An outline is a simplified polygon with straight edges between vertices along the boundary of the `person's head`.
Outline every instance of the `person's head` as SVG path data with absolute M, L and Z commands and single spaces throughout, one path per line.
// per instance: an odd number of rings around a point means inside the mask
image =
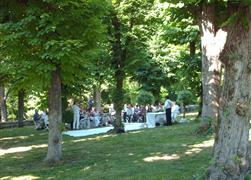
M 39 110 L 35 109 L 35 113 L 38 113 L 38 111 Z
M 170 99 L 169 94 L 168 96 L 167 94 L 166 99 Z

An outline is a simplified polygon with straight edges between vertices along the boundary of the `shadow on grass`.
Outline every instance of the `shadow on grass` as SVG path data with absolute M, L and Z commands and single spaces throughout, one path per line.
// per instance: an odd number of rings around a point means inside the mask
M 31 148 L 29 151 L 12 154 L 6 154 L 0 157 L 1 161 L 0 169 L 5 169 L 0 172 L 1 177 L 5 177 L 11 179 L 11 177 L 32 176 L 32 178 L 51 179 L 190 179 L 196 172 L 204 171 L 208 165 L 211 153 L 211 141 L 212 137 L 208 136 L 195 136 L 193 133 L 197 126 L 194 122 L 189 124 L 175 125 L 171 127 L 160 127 L 152 129 L 146 129 L 118 135 L 96 135 L 83 138 L 73 138 L 64 136 L 63 155 L 63 161 L 58 166 L 52 167 L 47 166 L 42 162 L 48 149 L 44 147 Z M 28 137 L 20 144 L 27 143 L 26 141 L 31 140 L 36 143 L 36 139 Z M 47 136 L 41 136 L 40 141 L 47 141 Z

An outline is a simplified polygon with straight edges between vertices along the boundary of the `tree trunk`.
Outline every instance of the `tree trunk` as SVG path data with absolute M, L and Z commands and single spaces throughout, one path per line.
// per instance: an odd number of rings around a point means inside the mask
M 221 29 L 217 30 L 215 19 L 215 4 L 206 5 L 206 3 L 203 7 L 201 17 L 201 26 L 202 36 L 201 40 L 202 50 L 202 77 L 203 97 L 202 104 L 203 102 L 201 120 L 202 126 L 212 121 L 213 129 L 218 119 L 219 107 L 220 83 L 220 75 L 221 63 L 219 59 L 220 54 L 224 46 L 226 39 L 226 34 Z
M 249 123 L 251 116 L 251 103 L 251 51 L 250 47 L 251 37 L 251 26 L 249 21 L 246 27 L 241 20 L 237 18 L 237 21 L 229 27 L 227 41 L 221 57 L 225 67 L 223 89 L 220 100 L 220 109 L 219 113 L 220 119 L 218 136 L 215 137 L 213 163 L 209 169 L 208 174 L 208 179 L 233 180 L 242 180 L 245 178 L 249 164 L 248 158 Z M 237 14 L 243 16 L 238 18 L 243 18 L 251 19 L 251 10 L 250 6 L 246 7 L 240 5 L 240 3 L 236 4 L 229 3 L 229 8 L 234 9 L 239 5 Z
M 56 70 L 52 72 L 52 76 L 51 83 L 50 87 L 48 91 L 49 97 L 48 95 L 49 101 L 49 130 L 48 145 L 48 149 L 47 156 L 45 160 L 50 164 L 54 164 L 60 161 L 62 154 L 62 136 L 61 132 L 62 120 L 62 110 L 61 89 L 60 67 L 58 66 L 57 66 Z
M 183 118 L 185 118 L 186 108 L 184 104 L 182 103 L 183 114 Z
M 195 41 L 191 41 L 190 43 L 189 41 L 190 56 L 193 57 L 195 56 L 196 52 L 196 42 Z
M 18 91 L 18 127 L 22 127 L 23 126 L 24 114 L 24 103 L 25 91 L 22 89 Z
M 200 97 L 199 100 L 199 104 L 198 115 L 197 116 L 198 118 L 201 117 L 202 113 L 203 99 L 203 89 L 201 84 L 200 90 L 200 94 L 199 92 Z
M 121 35 L 120 22 L 116 14 L 114 12 L 112 15 L 112 23 L 114 30 L 114 39 L 115 39 L 113 43 L 113 56 L 115 68 L 115 83 L 116 83 L 113 101 L 114 101 L 114 108 L 116 112 L 116 118 L 114 126 L 115 129 L 114 129 L 116 133 L 124 132 L 124 128 L 122 123 L 121 112 L 122 114 L 124 96 L 123 87 L 124 75 L 124 71 L 123 69 L 124 67 L 125 51 L 124 54 L 121 45 Z
M 6 102 L 5 87 L 2 85 L 0 85 L 0 99 L 1 103 L 0 101 L 1 105 L 1 122 L 6 122 L 7 120 L 7 107 Z
M 95 100 L 94 98 L 95 103 L 95 107 L 99 113 L 100 111 L 101 113 L 102 108 L 101 107 L 101 87 L 98 83 L 98 85 L 94 86 L 94 96 Z

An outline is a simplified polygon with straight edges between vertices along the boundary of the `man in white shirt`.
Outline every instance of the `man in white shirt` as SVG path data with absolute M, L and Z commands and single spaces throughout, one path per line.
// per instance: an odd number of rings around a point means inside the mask
M 73 129 L 79 129 L 79 125 L 80 115 L 80 109 L 76 102 L 75 101 L 73 107 L 72 105 L 73 117 Z
M 172 104 L 173 104 L 171 100 L 170 101 L 169 96 L 166 96 L 166 99 L 164 105 L 166 113 L 166 124 L 167 126 L 172 125 L 171 116 L 171 112 Z

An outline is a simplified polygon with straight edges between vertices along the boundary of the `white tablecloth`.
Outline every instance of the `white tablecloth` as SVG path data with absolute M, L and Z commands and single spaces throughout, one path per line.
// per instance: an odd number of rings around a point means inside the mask
M 165 112 L 149 112 L 148 114 L 147 112 L 146 119 L 146 124 L 148 128 L 154 128 L 156 125 L 156 123 L 160 123 L 158 124 L 163 125 L 166 121 L 166 116 Z

